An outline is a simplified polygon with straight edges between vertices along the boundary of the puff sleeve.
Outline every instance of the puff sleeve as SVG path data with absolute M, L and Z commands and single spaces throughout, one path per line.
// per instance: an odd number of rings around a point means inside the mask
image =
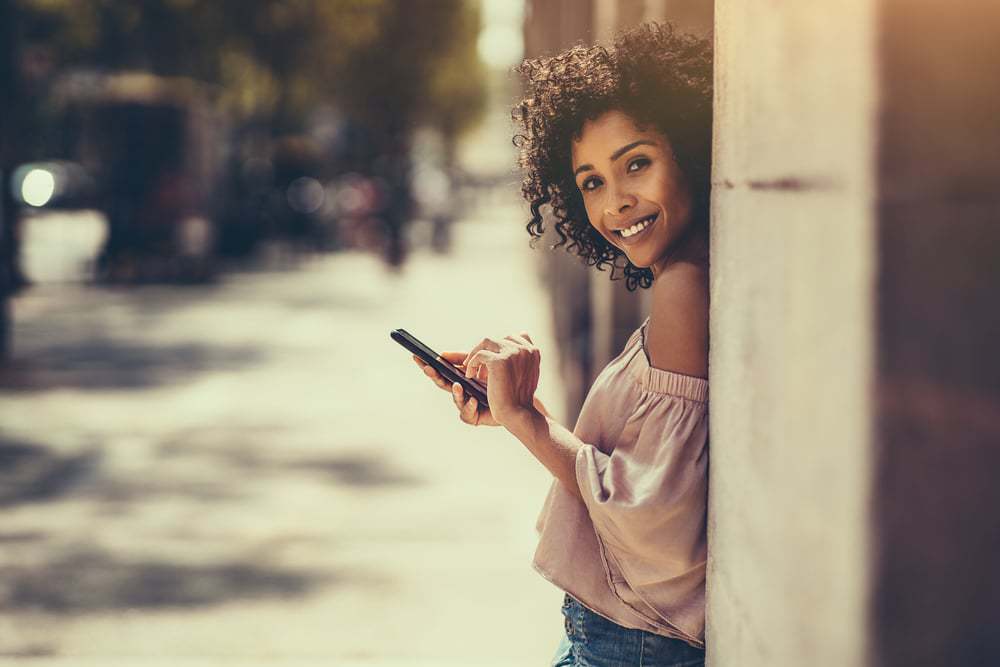
M 646 388 L 617 438 L 614 449 L 608 454 L 594 445 L 584 444 L 576 455 L 576 475 L 582 496 L 602 548 L 611 555 L 611 565 L 622 573 L 609 572 L 609 577 L 622 576 L 641 599 L 656 598 L 655 589 L 704 565 L 707 551 L 705 530 L 708 475 L 708 424 L 706 400 L 693 400 L 684 384 L 705 381 L 650 368 L 661 375 L 659 379 L 677 387 Z

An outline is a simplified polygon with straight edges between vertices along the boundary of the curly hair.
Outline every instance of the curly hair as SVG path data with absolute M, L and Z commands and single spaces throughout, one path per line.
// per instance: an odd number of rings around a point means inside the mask
M 668 138 L 676 161 L 692 187 L 694 225 L 708 227 L 712 130 L 712 46 L 709 39 L 679 32 L 670 24 L 647 23 L 619 35 L 610 49 L 602 46 L 576 46 L 556 56 L 527 60 L 515 69 L 525 81 L 525 98 L 515 105 L 511 116 L 519 126 L 514 141 L 524 175 L 521 192 L 530 205 L 531 218 L 527 225 L 533 248 L 544 233 L 542 208 L 548 204 L 555 220 L 554 227 L 560 239 L 551 249 L 565 245 L 566 252 L 576 252 L 586 264 L 602 271 L 611 266 L 611 280 L 617 280 L 615 269 L 623 269 L 628 291 L 652 285 L 652 271 L 636 266 L 589 224 L 583 201 L 572 174 L 571 143 L 580 136 L 584 123 L 614 109 L 624 112 L 642 129 L 654 128 Z

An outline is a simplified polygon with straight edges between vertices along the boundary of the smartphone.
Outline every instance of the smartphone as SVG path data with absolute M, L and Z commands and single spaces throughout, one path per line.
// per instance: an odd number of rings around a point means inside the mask
M 486 387 L 475 379 L 467 378 L 462 371 L 449 362 L 441 358 L 437 353 L 403 329 L 396 329 L 390 333 L 391 338 L 430 365 L 449 383 L 459 382 L 462 386 L 465 393 L 476 398 L 479 404 L 488 408 L 487 393 Z

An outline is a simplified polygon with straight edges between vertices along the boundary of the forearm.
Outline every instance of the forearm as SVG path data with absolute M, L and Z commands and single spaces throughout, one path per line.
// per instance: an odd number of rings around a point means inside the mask
M 576 460 L 577 452 L 584 443 L 570 431 L 543 412 L 544 408 L 537 401 L 533 409 L 523 411 L 513 418 L 504 423 L 505 428 L 524 444 L 527 449 L 562 483 L 565 488 L 582 501 L 582 497 L 576 477 Z
M 533 399 L 533 404 L 536 410 L 538 410 L 543 416 L 547 417 L 551 417 L 551 414 L 547 410 L 544 405 L 536 395 Z

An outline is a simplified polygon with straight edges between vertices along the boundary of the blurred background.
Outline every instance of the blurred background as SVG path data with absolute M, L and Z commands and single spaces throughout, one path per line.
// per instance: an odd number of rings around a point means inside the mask
M 980 1 L 849 0 L 835 5 L 689 0 L 0 0 L 0 640 L 0 664 L 129 666 L 142 664 L 545 665 L 563 633 L 559 592 L 533 571 L 534 524 L 551 477 L 505 430 L 468 428 L 387 333 L 401 326 L 439 350 L 465 350 L 484 336 L 529 330 L 543 352 L 540 398 L 564 424 L 572 425 L 591 380 L 648 313 L 649 302 L 562 252 L 529 249 L 509 111 L 519 92 L 512 65 L 578 43 L 600 42 L 646 19 L 666 20 L 715 40 L 710 377 L 712 390 L 707 653 L 712 666 L 1000 665 L 1000 579 L 995 564 L 1000 544 L 1000 354 L 999 124 L 1000 6 Z
M 438 349 L 466 349 L 484 336 L 528 330 L 546 353 L 540 396 L 565 423 L 574 419 L 589 379 L 639 322 L 639 303 L 617 283 L 591 304 L 588 273 L 575 259 L 528 249 L 509 115 L 519 87 L 509 69 L 523 58 L 609 37 L 615 29 L 665 15 L 667 6 L 703 32 L 711 28 L 711 3 L 397 0 L 0 0 L 0 352 L 0 506 L 0 662 L 40 664 L 252 663 L 324 660 L 329 664 L 542 664 L 554 650 L 562 632 L 561 593 L 531 570 L 534 524 L 551 477 L 502 429 L 471 429 L 458 421 L 449 397 L 431 385 L 387 332 L 402 326 Z M 595 327 L 590 319 L 608 313 L 616 317 Z

